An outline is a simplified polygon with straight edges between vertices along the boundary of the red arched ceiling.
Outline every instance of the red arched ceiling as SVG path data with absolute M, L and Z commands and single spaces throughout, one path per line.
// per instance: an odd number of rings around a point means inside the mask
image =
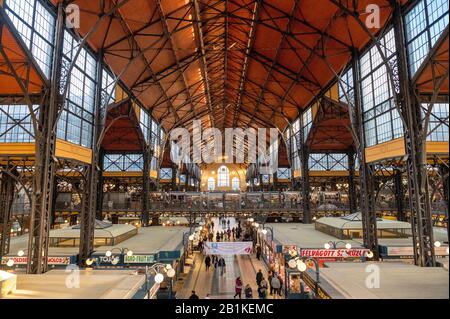
M 335 78 L 332 70 L 340 71 L 351 58 L 351 48 L 361 49 L 372 40 L 349 12 L 356 12 L 363 23 L 367 17 L 365 11 L 368 4 L 380 5 L 382 27 L 388 20 L 392 11 L 389 0 L 362 0 L 358 1 L 336 0 L 267 0 L 263 1 L 247 0 L 117 0 L 111 1 L 89 0 L 73 0 L 81 8 L 81 27 L 78 31 L 81 36 L 89 36 L 88 42 L 96 50 L 103 49 L 106 61 L 120 78 L 167 131 L 176 126 L 189 126 L 193 119 L 200 119 L 205 126 L 212 126 L 222 129 L 228 127 L 276 127 L 282 130 Z M 374 35 L 379 29 L 370 29 Z

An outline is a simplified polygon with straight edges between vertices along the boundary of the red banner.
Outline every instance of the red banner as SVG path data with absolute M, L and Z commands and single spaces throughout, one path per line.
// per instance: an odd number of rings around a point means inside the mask
M 301 249 L 301 257 L 324 258 L 358 258 L 365 257 L 369 250 L 367 249 L 349 249 L 351 250 L 343 249 Z

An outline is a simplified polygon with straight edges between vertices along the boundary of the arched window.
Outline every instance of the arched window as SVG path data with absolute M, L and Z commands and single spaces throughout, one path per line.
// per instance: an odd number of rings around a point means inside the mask
M 235 191 L 239 191 L 240 189 L 240 182 L 239 178 L 235 177 L 232 180 L 232 190 Z
M 208 180 L 208 191 L 214 191 L 215 189 L 215 179 L 212 177 L 211 176 Z
M 229 169 L 225 166 L 223 166 L 219 168 L 218 173 L 218 187 L 229 187 L 230 185 L 230 178 Z

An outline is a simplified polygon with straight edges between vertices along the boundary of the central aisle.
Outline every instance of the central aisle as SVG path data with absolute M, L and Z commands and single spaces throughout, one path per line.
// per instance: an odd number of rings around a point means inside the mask
M 207 272 L 205 264 L 205 256 L 199 252 L 195 253 L 193 269 L 187 278 L 184 286 L 182 290 L 178 292 L 177 299 L 188 299 L 193 291 L 195 290 L 200 299 L 204 299 L 209 295 L 209 299 L 233 299 L 235 292 L 235 284 L 236 278 L 240 276 L 244 287 L 248 284 L 252 287 L 254 300 L 258 298 L 256 279 L 256 273 L 261 269 L 267 281 L 267 267 L 263 261 L 258 261 L 254 255 L 223 256 L 226 264 L 226 271 L 222 276 L 220 267 L 214 268 L 214 264 Z M 213 219 L 214 225 L 214 233 L 228 229 L 228 224 L 224 227 L 218 218 Z M 230 228 L 237 228 L 238 224 L 234 218 L 230 218 Z M 244 291 L 241 298 L 245 298 Z M 269 294 L 268 299 L 272 298 Z

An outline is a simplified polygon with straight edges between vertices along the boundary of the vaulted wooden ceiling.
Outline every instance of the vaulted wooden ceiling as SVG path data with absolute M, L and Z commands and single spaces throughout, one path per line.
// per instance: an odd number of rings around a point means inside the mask
M 364 22 L 367 17 L 366 8 L 369 4 L 376 4 L 380 6 L 382 27 L 393 12 L 389 0 L 157 0 L 75 0 L 68 2 L 77 4 L 81 10 L 81 27 L 78 31 L 82 37 L 86 37 L 93 50 L 103 51 L 106 61 L 112 69 L 167 131 L 180 126 L 189 127 L 194 119 L 201 120 L 204 126 L 222 129 L 229 127 L 277 127 L 281 132 L 321 92 L 325 89 L 334 78 L 333 70 L 339 71 L 350 61 L 352 48 L 361 49 L 371 40 L 357 20 Z M 371 29 L 374 34 L 381 30 Z

